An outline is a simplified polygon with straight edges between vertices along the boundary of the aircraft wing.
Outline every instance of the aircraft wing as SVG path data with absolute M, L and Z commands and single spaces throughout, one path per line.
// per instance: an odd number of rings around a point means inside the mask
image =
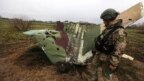
M 137 3 L 137 4 L 122 12 L 120 14 L 117 18 L 118 19 L 122 19 L 123 21 L 123 25 L 125 28 L 132 24 L 143 17 L 143 11 L 142 13 L 143 9 L 143 5 L 142 2 L 141 2 Z M 101 27 L 101 33 L 103 29 L 104 31 L 104 25 L 102 22 Z
M 123 26 L 126 27 L 132 24 L 138 20 L 142 18 L 142 14 L 143 6 L 141 1 L 140 3 L 138 3 L 135 5 L 126 10 L 121 13 L 120 14 L 117 18 L 118 19 L 122 19 L 123 21 Z

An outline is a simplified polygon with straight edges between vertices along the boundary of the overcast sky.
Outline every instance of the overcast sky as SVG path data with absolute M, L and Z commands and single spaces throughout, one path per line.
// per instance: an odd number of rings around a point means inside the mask
M 121 12 L 134 5 L 137 3 L 142 1 L 144 4 L 144 0 L 0 0 L 0 15 L 2 16 L 11 18 L 24 16 L 29 18 L 30 19 L 34 19 L 46 21 L 55 21 L 59 20 L 64 21 L 64 20 L 75 21 L 86 21 L 96 23 L 102 22 L 101 21 L 99 17 L 100 15 L 103 11 L 104 10 L 108 8 L 113 8 L 120 12 Z

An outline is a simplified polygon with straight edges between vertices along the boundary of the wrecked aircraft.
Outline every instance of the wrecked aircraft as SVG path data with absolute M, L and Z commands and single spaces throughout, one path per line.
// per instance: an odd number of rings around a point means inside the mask
M 93 56 L 91 51 L 94 46 L 94 38 L 98 36 L 104 28 L 104 26 L 102 23 L 100 26 L 98 25 L 86 23 L 66 23 L 63 25 L 62 23 L 58 22 L 57 21 L 57 26 L 55 30 L 44 29 L 40 30 L 31 30 L 24 32 L 24 34 L 35 38 L 37 42 L 37 44 L 45 53 L 49 59 L 52 63 L 53 64 L 55 64 L 59 62 L 72 62 L 73 64 L 84 65 L 86 64 L 86 60 Z M 130 25 L 132 24 L 141 18 L 142 18 L 142 3 L 139 3 L 123 12 L 119 15 L 117 19 L 122 19 L 124 24 L 123 25 L 125 28 Z M 121 57 L 127 58 L 131 60 L 133 60 L 133 58 L 125 54 Z M 72 57 L 74 60 L 73 62 L 69 60 L 71 60 Z

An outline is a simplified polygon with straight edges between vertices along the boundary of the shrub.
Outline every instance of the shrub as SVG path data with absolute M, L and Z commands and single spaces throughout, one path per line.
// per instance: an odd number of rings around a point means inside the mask
M 16 19 L 13 19 L 12 25 L 16 30 L 21 31 L 25 31 L 31 28 L 32 22 L 27 20 L 20 19 L 14 18 Z

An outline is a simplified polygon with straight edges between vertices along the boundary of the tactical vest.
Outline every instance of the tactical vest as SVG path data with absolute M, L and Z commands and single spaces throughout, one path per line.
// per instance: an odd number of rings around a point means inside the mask
M 95 49 L 99 51 L 100 52 L 102 52 L 106 54 L 111 54 L 115 49 L 114 50 L 115 46 L 112 40 L 109 40 L 110 36 L 112 36 L 113 32 L 115 32 L 117 29 L 122 28 L 124 27 L 120 26 L 115 26 L 112 28 L 105 34 L 105 32 L 104 32 L 98 36 L 95 40 Z

